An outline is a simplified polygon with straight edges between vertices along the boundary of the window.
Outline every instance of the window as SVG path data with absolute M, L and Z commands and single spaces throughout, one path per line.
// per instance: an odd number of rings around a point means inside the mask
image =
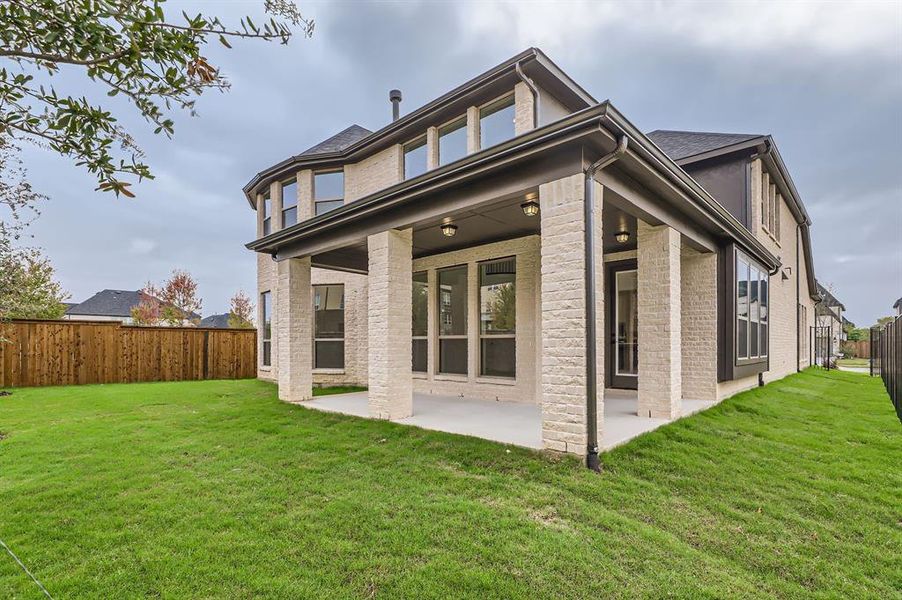
M 807 306 L 800 304 L 798 305 L 799 315 L 799 323 L 798 340 L 800 349 L 800 353 L 803 357 L 808 355 L 808 335 L 807 312 Z
M 344 190 L 344 176 L 342 171 L 316 173 L 314 176 L 314 215 L 320 215 L 343 206 Z
M 428 281 L 426 272 L 413 273 L 412 304 L 412 371 L 426 373 L 428 366 L 428 343 L 427 339 L 428 331 Z
M 439 165 L 445 165 L 455 161 L 466 156 L 467 152 L 467 137 L 466 118 L 463 117 L 453 122 L 438 129 L 439 156 Z
M 272 313 L 271 300 L 271 293 L 268 291 L 261 293 L 262 321 L 262 330 L 261 334 L 262 346 L 262 366 L 271 366 L 271 337 L 272 333 L 271 320 Z
M 282 227 L 286 228 L 297 223 L 297 206 L 298 202 L 297 189 L 297 178 L 282 182 Z
M 267 191 L 262 197 L 260 209 L 262 212 L 262 232 L 263 236 L 269 235 L 271 232 L 271 201 L 270 192 Z
M 781 225 L 780 221 L 781 209 L 783 203 L 781 194 L 777 193 L 775 201 L 774 220 L 774 228 L 773 233 L 775 240 L 779 243 L 780 239 L 780 235 Z
M 769 198 L 770 178 L 768 173 L 764 172 L 762 175 L 761 200 L 761 223 L 765 230 L 768 228 Z
M 479 264 L 480 347 L 480 376 L 515 377 L 516 371 L 515 333 L 516 329 L 516 260 L 512 257 Z
M 480 149 L 485 149 L 512 138 L 515 136 L 514 121 L 515 114 L 514 99 L 512 95 L 482 107 L 479 112 Z
M 427 148 L 426 137 L 424 136 L 416 140 L 409 143 L 404 146 L 404 179 L 411 179 L 427 171 Z
M 314 368 L 321 369 L 344 369 L 344 285 L 315 285 L 314 290 Z
M 769 334 L 769 281 L 767 271 L 737 251 L 736 266 L 736 358 L 740 360 L 765 358 L 768 354 Z
M 774 212 L 775 214 L 776 194 L 776 187 L 772 182 L 769 186 L 768 198 L 769 202 L 768 215 L 768 229 L 770 232 L 774 232 L 775 221 Z
M 464 374 L 468 373 L 467 336 L 467 266 L 459 266 L 438 271 L 438 292 L 437 296 L 439 320 L 439 373 Z

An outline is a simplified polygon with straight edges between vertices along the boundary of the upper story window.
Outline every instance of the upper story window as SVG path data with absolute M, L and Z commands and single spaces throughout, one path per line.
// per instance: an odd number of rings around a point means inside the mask
M 343 206 L 344 190 L 344 175 L 342 171 L 333 171 L 331 172 L 319 172 L 314 174 L 314 188 L 313 192 L 314 202 L 314 215 L 320 215 Z
M 282 182 L 282 227 L 285 228 L 297 223 L 297 207 L 298 203 L 297 184 L 297 179 L 295 178 Z
M 479 115 L 480 149 L 484 149 L 490 147 L 514 137 L 515 133 L 514 124 L 515 111 L 514 96 L 510 95 L 480 108 Z
M 261 198 L 260 210 L 262 211 L 262 235 L 265 236 L 271 234 L 271 198 L 270 193 L 268 190 Z
M 467 155 L 467 136 L 466 117 L 462 117 L 438 129 L 439 161 L 439 165 L 442 166 L 463 158 Z
M 427 168 L 427 147 L 426 136 L 423 136 L 407 144 L 403 147 L 404 159 L 404 179 L 410 179 L 426 172 Z

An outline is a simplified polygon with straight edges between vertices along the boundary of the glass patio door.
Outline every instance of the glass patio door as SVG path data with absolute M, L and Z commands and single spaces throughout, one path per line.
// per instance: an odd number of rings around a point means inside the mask
M 612 383 L 614 387 L 629 388 L 636 388 L 638 381 L 638 296 L 637 273 L 635 269 L 618 271 L 614 272 L 614 319 L 613 344 L 614 358 Z

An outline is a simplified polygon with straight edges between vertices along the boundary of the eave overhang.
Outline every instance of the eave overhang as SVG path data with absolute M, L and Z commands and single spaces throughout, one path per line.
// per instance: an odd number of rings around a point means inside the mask
M 346 224 L 368 218 L 426 194 L 433 193 L 471 178 L 580 138 L 595 138 L 607 148 L 620 134 L 629 137 L 628 154 L 649 170 L 664 178 L 680 192 L 684 200 L 691 204 L 707 229 L 734 241 L 769 268 L 774 269 L 780 265 L 779 259 L 772 254 L 734 217 L 680 167 L 606 101 L 573 114 L 556 122 L 534 130 L 491 148 L 470 155 L 460 160 L 354 201 L 339 208 L 251 242 L 246 245 L 250 250 L 276 255 L 281 247 L 305 238 L 336 230 Z
M 299 170 L 309 168 L 329 168 L 360 160 L 389 144 L 406 142 L 420 134 L 424 134 L 428 123 L 444 110 L 479 93 L 482 89 L 507 78 L 519 81 L 515 71 L 518 63 L 528 76 L 536 79 L 539 84 L 555 93 L 558 98 L 574 109 L 581 109 L 599 104 L 594 98 L 567 75 L 543 53 L 536 48 L 530 48 L 410 113 L 405 115 L 338 152 L 292 156 L 258 173 L 242 189 L 252 209 L 256 209 L 255 195 L 260 192 L 261 187 Z

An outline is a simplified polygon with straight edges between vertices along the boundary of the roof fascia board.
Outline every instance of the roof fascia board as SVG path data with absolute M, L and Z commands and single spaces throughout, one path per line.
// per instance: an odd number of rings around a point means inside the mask
M 764 142 L 766 136 L 762 136 L 716 149 L 685 157 L 674 161 L 678 165 L 682 167 L 698 162 L 734 153 L 743 150 L 756 147 L 760 145 Z

